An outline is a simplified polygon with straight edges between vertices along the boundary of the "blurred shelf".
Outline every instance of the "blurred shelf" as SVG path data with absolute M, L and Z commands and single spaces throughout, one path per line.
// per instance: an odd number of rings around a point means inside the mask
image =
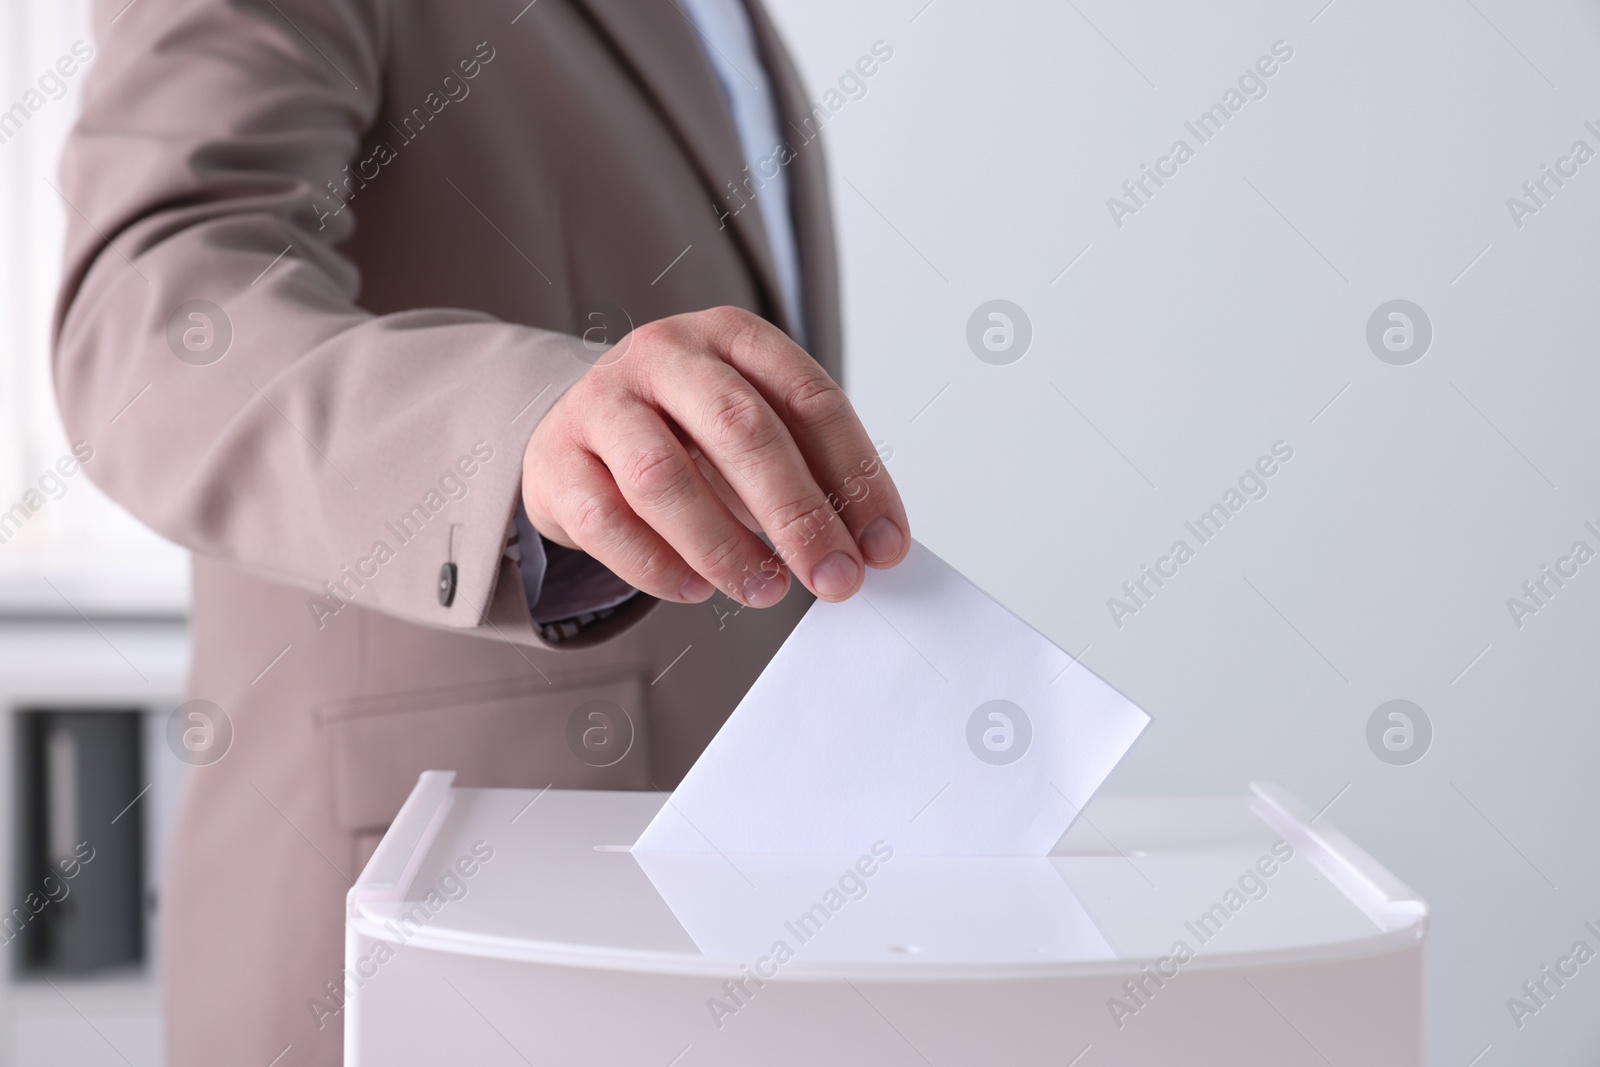
M 189 613 L 190 577 L 187 554 L 175 549 L 108 556 L 56 553 L 0 552 L 0 618 L 125 619 L 133 618 L 182 619 Z
M 91 570 L 57 578 L 0 566 L 0 883 L 15 885 L 21 812 L 14 780 L 18 715 L 31 710 L 142 710 L 145 773 L 151 782 L 134 812 L 143 828 L 145 864 L 143 895 L 159 901 L 160 866 L 187 769 L 170 755 L 165 737 L 166 717 L 182 698 L 189 662 L 189 628 L 185 617 L 187 568 L 167 570 L 165 579 L 95 588 Z M 81 976 L 15 974 L 16 959 L 0 962 L 0 1067 L 123 1065 L 158 1067 L 163 1061 L 162 1015 L 154 913 L 146 912 L 146 964 Z M 20 588 L 34 598 L 36 611 L 17 610 L 28 602 L 11 594 Z M 55 598 L 56 610 L 38 604 L 38 589 Z M 62 610 L 57 588 L 83 612 Z M 182 586 L 166 580 L 181 573 Z
M 183 692 L 189 659 L 188 625 L 180 618 L 142 619 L 99 618 L 92 620 L 43 616 L 26 619 L 0 616 L 0 702 L 6 711 L 20 703 L 47 700 L 65 704 L 81 702 L 106 703 L 119 701 L 125 706 L 170 700 Z

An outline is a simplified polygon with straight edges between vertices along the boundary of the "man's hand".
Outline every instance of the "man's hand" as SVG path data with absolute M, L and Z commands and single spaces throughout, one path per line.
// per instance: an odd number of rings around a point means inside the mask
M 909 548 L 908 522 L 899 495 L 845 394 L 813 360 L 781 331 L 753 314 L 729 307 L 660 319 L 637 328 L 557 402 L 534 431 L 523 460 L 523 502 L 534 527 L 550 540 L 586 551 L 631 585 L 662 600 L 704 602 L 716 587 L 748 607 L 770 607 L 786 595 L 790 570 L 820 598 L 841 601 L 861 586 L 864 563 L 881 568 L 899 563 Z

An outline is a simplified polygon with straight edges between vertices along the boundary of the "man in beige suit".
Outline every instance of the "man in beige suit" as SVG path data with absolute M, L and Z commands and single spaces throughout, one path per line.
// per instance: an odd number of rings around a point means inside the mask
M 462 785 L 669 789 L 682 775 L 808 605 L 810 593 L 843 600 L 868 566 L 893 566 L 910 545 L 904 509 L 866 434 L 840 392 L 836 270 L 816 115 L 760 6 L 713 0 L 106 0 L 97 7 L 98 58 L 61 174 L 72 222 L 58 324 L 57 385 L 68 430 L 94 445 L 93 478 L 146 523 L 194 551 L 194 664 L 180 755 L 195 765 L 173 842 L 162 902 L 170 1062 L 187 1065 L 337 1064 L 340 1055 L 343 896 L 422 769 L 455 769 Z

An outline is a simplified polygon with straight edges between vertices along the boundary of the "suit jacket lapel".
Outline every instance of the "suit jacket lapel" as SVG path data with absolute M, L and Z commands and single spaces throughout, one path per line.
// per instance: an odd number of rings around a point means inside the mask
M 786 317 L 770 246 L 758 208 L 738 209 L 743 202 L 728 190 L 744 180 L 745 160 L 726 96 L 709 64 L 691 23 L 673 0 L 573 0 L 590 13 L 595 24 L 651 96 L 712 195 L 712 202 L 728 213 L 726 222 L 744 251 L 768 303 L 782 326 Z
M 791 206 L 800 261 L 808 348 L 836 380 L 841 380 L 841 332 L 837 254 L 828 181 L 817 121 L 813 116 L 804 85 L 761 1 L 746 0 L 759 46 L 772 81 L 778 109 L 780 132 L 793 154 L 787 165 Z

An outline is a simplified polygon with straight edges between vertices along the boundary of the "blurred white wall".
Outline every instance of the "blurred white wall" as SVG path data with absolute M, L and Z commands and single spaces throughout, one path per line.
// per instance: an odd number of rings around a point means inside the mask
M 1284 784 L 1342 829 L 1431 901 L 1429 1063 L 1590 1065 L 1600 1059 L 1600 962 L 1586 965 L 1518 1028 L 1506 1003 L 1581 940 L 1600 952 L 1600 868 L 1599 561 L 1586 564 L 1518 628 L 1506 603 L 1581 540 L 1600 551 L 1600 444 L 1594 326 L 1600 282 L 1600 162 L 1558 164 L 1578 139 L 1600 152 L 1600 11 L 1592 4 L 1469 0 L 1180 3 L 777 0 L 775 7 L 819 99 L 879 40 L 894 53 L 827 122 L 847 281 L 849 387 L 874 436 L 889 441 L 918 537 L 1146 707 L 1156 721 L 1107 788 L 1116 792 L 1239 793 L 1252 778 Z M 1032 324 L 1031 347 L 1009 366 L 980 362 L 966 342 L 968 315 L 996 297 L 1019 304 Z M 1407 366 L 1382 362 L 1366 342 L 1368 316 L 1393 298 L 1419 304 L 1434 329 L 1427 353 Z M 1435 734 L 1424 759 L 1392 766 L 1368 748 L 1368 718 L 1392 698 L 1415 702 Z M 1184 529 L 1280 440 L 1294 455 L 1205 546 Z M 1185 129 L 1280 40 L 1294 52 L 1206 145 Z M 1119 629 L 1106 602 L 1182 537 L 1196 554 Z M 1119 229 L 1106 202 L 1182 138 L 1196 151 Z M 1547 164 L 1576 170 L 1519 229 L 1506 203 Z
M 50 333 L 66 218 L 75 209 L 58 194 L 57 159 L 77 112 L 83 84 L 96 59 L 87 0 L 6 0 L 0 4 L 0 512 L 6 512 L 33 490 L 43 502 L 20 528 L 0 527 L 0 613 L 67 614 L 100 612 L 173 613 L 185 609 L 188 580 L 187 556 L 151 533 L 97 489 L 81 470 L 65 480 L 51 477 L 52 466 L 71 451 L 56 410 L 49 358 Z

